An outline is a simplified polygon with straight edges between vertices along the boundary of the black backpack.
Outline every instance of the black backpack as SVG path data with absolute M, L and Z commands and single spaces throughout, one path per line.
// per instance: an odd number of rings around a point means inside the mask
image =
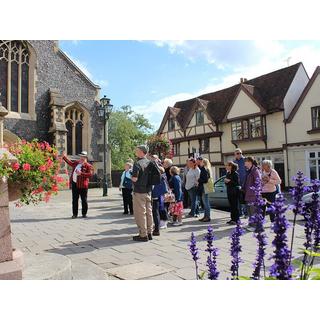
M 161 183 L 161 174 L 160 170 L 158 166 L 154 161 L 150 161 L 150 162 L 147 167 L 148 173 L 148 184 L 151 185 L 157 185 Z

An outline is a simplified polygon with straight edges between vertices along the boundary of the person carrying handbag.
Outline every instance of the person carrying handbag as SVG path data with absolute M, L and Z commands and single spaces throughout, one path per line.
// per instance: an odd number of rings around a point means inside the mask
M 211 211 L 209 199 L 209 193 L 213 193 L 213 179 L 212 174 L 211 165 L 209 160 L 205 158 L 200 163 L 201 171 L 200 175 L 199 184 L 200 186 L 200 181 L 202 181 L 203 190 L 202 191 L 202 199 L 204 206 L 204 217 L 200 219 L 199 220 L 199 221 L 204 222 L 210 222 L 211 220 L 210 211 Z

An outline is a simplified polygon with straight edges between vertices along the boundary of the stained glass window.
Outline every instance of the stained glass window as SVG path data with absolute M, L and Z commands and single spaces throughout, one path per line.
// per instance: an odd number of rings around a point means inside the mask
M 16 41 L 0 40 L 0 84 L 1 102 L 9 111 L 27 113 L 29 112 L 28 102 L 29 100 L 29 51 L 25 44 L 21 41 Z
M 1 60 L 1 57 L 0 60 L 0 100 L 3 106 L 7 107 L 7 76 L 8 64 L 5 60 Z M 1 51 L 0 52 L 1 55 Z M 1 47 L 0 49 L 1 50 Z
M 76 154 L 78 154 L 82 152 L 82 133 L 83 123 L 80 121 L 78 121 L 76 125 Z
M 67 135 L 67 154 L 71 155 L 72 154 L 74 153 L 72 152 L 73 146 L 73 129 L 73 125 L 72 121 L 67 121 L 66 124 L 66 129 L 68 130 Z
M 21 112 L 24 113 L 28 113 L 29 111 L 28 105 L 29 93 L 28 95 L 29 89 L 28 91 L 29 85 L 28 87 L 29 79 L 29 67 L 27 64 L 23 64 L 22 67 L 21 87 Z
M 18 68 L 18 63 L 14 61 L 14 62 L 11 63 L 11 111 L 18 112 L 18 83 L 19 79 L 18 72 L 19 66 Z

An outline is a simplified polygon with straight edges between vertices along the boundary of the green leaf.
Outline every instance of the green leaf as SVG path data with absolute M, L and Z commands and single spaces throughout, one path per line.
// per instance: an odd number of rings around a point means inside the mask
M 251 278 L 246 276 L 239 276 L 239 280 L 251 280 Z
M 198 275 L 200 280 L 204 280 L 206 272 L 204 271 L 203 271 Z
M 310 256 L 313 257 L 320 257 L 320 253 L 315 252 L 310 250 L 304 250 L 304 254 L 305 253 Z

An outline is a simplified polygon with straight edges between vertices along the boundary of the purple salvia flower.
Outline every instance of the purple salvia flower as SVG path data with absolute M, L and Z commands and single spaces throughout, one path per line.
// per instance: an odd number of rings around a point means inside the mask
M 320 185 L 320 181 L 316 180 L 312 182 L 311 190 L 312 192 L 312 201 L 310 207 L 311 213 L 311 217 L 314 241 L 313 245 L 314 249 L 314 251 L 317 251 L 320 243 L 320 207 L 319 209 L 320 204 L 319 197 Z
M 314 180 L 309 188 L 312 193 L 312 200 L 309 206 L 304 211 L 304 218 L 305 222 L 304 229 L 306 240 L 304 246 L 306 250 L 311 250 L 317 252 L 319 248 L 320 238 L 320 212 L 319 207 L 320 203 L 319 199 L 320 183 L 318 180 Z M 301 279 L 308 279 L 308 272 L 313 266 L 314 261 L 314 257 L 310 257 L 305 251 L 303 258 L 301 272 Z
M 282 194 L 279 194 L 273 206 L 273 210 L 275 217 L 275 219 L 271 229 L 275 232 L 275 237 L 271 244 L 275 247 L 272 257 L 274 259 L 274 263 L 270 269 L 270 275 L 275 278 L 279 280 L 287 280 L 291 279 L 293 269 L 290 263 L 290 251 L 288 247 L 288 243 L 287 232 L 289 225 L 288 221 L 285 215 L 287 208 L 284 204 L 284 198 Z
M 258 246 L 256 259 L 253 265 L 254 269 L 252 276 L 252 279 L 259 280 L 261 276 L 261 269 L 263 268 L 265 275 L 265 266 L 264 261 L 265 253 L 267 242 L 267 237 L 264 229 L 264 225 L 265 221 L 264 216 L 265 201 L 262 199 L 261 192 L 261 180 L 259 179 L 255 182 L 255 186 L 250 188 L 255 191 L 255 200 L 253 204 L 255 208 L 255 212 L 250 218 L 249 222 L 255 226 L 254 236 L 257 240 Z
M 191 234 L 191 238 L 189 246 L 189 249 L 192 256 L 192 258 L 195 264 L 196 273 L 196 277 L 197 281 L 199 279 L 198 266 L 198 262 L 196 262 L 200 259 L 199 256 L 199 250 L 198 250 L 196 241 L 193 231 Z
M 208 279 L 213 280 L 217 280 L 219 275 L 219 272 L 217 268 L 217 263 L 218 249 L 213 246 L 214 237 L 213 230 L 212 226 L 208 226 L 207 233 L 205 237 L 204 238 L 207 242 L 207 247 L 205 251 L 209 253 L 207 260 L 208 274 Z
M 240 243 L 240 238 L 243 234 L 244 232 L 241 226 L 241 225 L 240 221 L 238 221 L 236 226 L 233 231 L 230 238 L 231 238 L 231 244 L 230 253 L 232 258 L 231 262 L 231 266 L 230 271 L 231 269 L 232 280 L 238 280 L 239 278 L 239 265 L 242 261 L 240 254 L 242 251 L 242 247 Z
M 304 215 L 304 205 L 302 199 L 303 196 L 307 188 L 305 185 L 305 183 L 307 180 L 303 173 L 304 172 L 298 171 L 296 177 L 293 177 L 294 183 L 295 181 L 295 186 L 291 189 L 291 193 L 293 201 L 293 208 L 294 218 L 292 230 L 291 244 L 290 247 L 290 262 L 291 264 L 292 257 L 293 245 L 294 241 L 295 231 L 296 220 L 298 215 Z

